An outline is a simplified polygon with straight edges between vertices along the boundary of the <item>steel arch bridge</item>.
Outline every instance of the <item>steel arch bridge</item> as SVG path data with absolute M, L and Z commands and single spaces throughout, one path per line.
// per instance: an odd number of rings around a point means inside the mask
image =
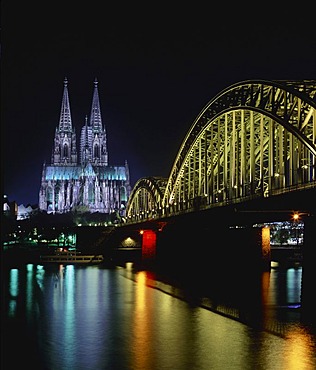
M 213 98 L 201 111 L 189 129 L 175 159 L 169 178 L 161 178 L 149 177 L 138 180 L 131 193 L 126 210 L 127 222 L 137 222 L 154 218 L 169 216 L 201 209 L 205 209 L 232 203 L 238 203 L 258 197 L 268 197 L 302 187 L 316 187 L 316 80 L 285 81 L 248 80 L 231 85 Z

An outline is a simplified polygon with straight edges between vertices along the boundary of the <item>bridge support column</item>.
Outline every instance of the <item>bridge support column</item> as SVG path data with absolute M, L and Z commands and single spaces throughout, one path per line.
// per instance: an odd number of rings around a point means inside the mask
M 262 227 L 259 234 L 261 238 L 261 242 L 262 262 L 263 271 L 270 271 L 271 267 L 271 254 L 270 235 L 270 228 L 268 227 Z
M 315 324 L 316 320 L 315 311 L 315 293 L 316 271 L 315 265 L 316 257 L 316 216 L 308 216 L 304 221 L 304 241 L 302 249 L 303 257 L 301 297 L 302 318 L 307 321 L 311 321 Z
M 234 233 L 234 228 L 231 236 L 232 240 L 231 244 L 233 245 L 236 244 L 236 239 L 241 247 L 239 253 L 244 255 L 247 262 L 247 266 L 251 267 L 255 271 L 270 271 L 271 267 L 271 257 L 270 234 L 270 227 L 264 227 L 256 228 L 250 227 L 245 229 L 237 229 Z
M 156 258 L 156 252 L 157 236 L 155 231 L 151 230 L 143 230 L 142 235 L 142 262 L 147 263 L 154 262 Z

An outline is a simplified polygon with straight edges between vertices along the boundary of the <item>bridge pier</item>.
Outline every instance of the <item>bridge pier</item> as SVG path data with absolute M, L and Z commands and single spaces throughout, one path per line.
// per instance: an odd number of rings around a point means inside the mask
M 250 226 L 242 228 L 229 228 L 227 234 L 224 239 L 225 245 L 227 245 L 227 259 L 230 259 L 229 266 L 232 264 L 234 269 L 238 268 L 242 269 L 246 268 L 251 270 L 254 272 L 271 271 L 271 257 L 270 234 L 270 227 L 254 227 Z M 236 251 L 233 250 L 237 247 Z
M 157 246 L 155 259 L 160 267 L 173 271 L 178 270 L 185 271 L 188 269 L 195 271 L 201 269 L 205 271 L 211 268 L 212 271 L 233 270 L 242 273 L 251 271 L 255 272 L 270 271 L 271 267 L 270 230 L 268 227 L 261 227 L 255 228 L 251 226 L 235 227 L 218 222 L 213 219 L 203 224 L 198 222 L 192 223 L 191 219 L 168 224 L 161 232 L 157 232 L 157 238 L 156 242 Z
M 142 263 L 146 265 L 155 262 L 156 258 L 156 246 L 157 238 L 156 231 L 150 230 L 142 230 Z
M 258 239 L 259 244 L 261 247 L 261 260 L 262 264 L 261 264 L 263 272 L 264 271 L 270 271 L 271 267 L 271 255 L 270 234 L 270 228 L 268 227 L 262 227 L 258 229 L 256 229 L 258 234 L 259 241 Z
M 271 265 L 270 232 L 269 227 L 252 227 L 252 225 L 236 226 L 224 223 L 222 218 L 210 218 L 205 220 L 187 217 L 169 222 L 164 222 L 162 228 L 161 223 L 147 225 L 143 225 L 142 231 L 133 226 L 117 230 L 112 241 L 114 248 L 124 249 L 123 241 L 130 235 L 139 236 L 138 243 L 140 251 L 139 262 L 146 267 L 157 267 L 167 271 L 177 271 L 197 270 L 201 269 L 205 271 L 211 269 L 215 271 L 231 270 L 239 273 L 270 271 Z
M 301 297 L 302 319 L 311 322 L 316 323 L 315 308 L 315 294 L 316 272 L 315 264 L 316 258 L 316 216 L 308 216 L 304 221 L 304 241 L 302 249 L 303 257 L 302 278 Z

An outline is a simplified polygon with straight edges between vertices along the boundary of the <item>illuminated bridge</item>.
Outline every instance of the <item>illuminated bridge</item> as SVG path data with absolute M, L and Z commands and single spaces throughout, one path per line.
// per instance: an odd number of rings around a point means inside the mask
M 222 269 L 248 273 L 250 268 L 254 271 L 271 269 L 270 222 L 289 221 L 294 213 L 300 214 L 304 224 L 304 275 L 311 275 L 310 281 L 315 281 L 316 237 L 316 80 L 282 81 L 248 80 L 230 86 L 211 99 L 194 120 L 179 149 L 168 178 L 154 177 L 141 178 L 135 185 L 128 200 L 125 222 L 118 227 L 114 244 L 122 251 L 135 240 L 141 252 L 141 263 L 152 263 L 170 271 L 183 269 L 185 275 L 194 268 L 196 273 L 207 270 L 215 280 Z
M 198 210 L 204 210 L 262 199 L 272 198 L 281 194 L 316 188 L 316 80 L 284 81 L 248 80 L 230 86 L 219 93 L 205 106 L 195 119 L 185 137 L 179 150 L 168 178 L 152 177 L 141 178 L 135 185 L 128 201 L 126 213 L 128 223 L 141 222 L 189 213 Z
M 304 282 L 302 286 L 302 306 L 311 318 L 315 318 L 314 310 L 316 271 L 315 267 L 316 255 L 316 99 L 316 80 L 283 81 L 248 80 L 230 86 L 211 99 L 194 120 L 179 149 L 168 178 L 148 177 L 139 179 L 132 191 L 126 208 L 126 222 L 117 228 L 115 244 L 120 251 L 126 250 L 126 246 L 133 244 L 133 235 L 141 252 L 141 262 L 181 276 L 191 285 L 192 275 L 198 283 L 191 288 L 195 289 L 203 283 L 207 286 L 210 280 L 218 281 L 228 271 L 255 283 L 258 271 L 266 271 L 271 269 L 270 222 L 287 221 L 294 210 L 299 211 L 304 223 L 303 268 Z

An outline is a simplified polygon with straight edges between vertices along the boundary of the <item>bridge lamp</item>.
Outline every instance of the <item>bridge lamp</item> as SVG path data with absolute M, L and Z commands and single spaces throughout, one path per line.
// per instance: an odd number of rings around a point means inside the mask
M 292 216 L 293 221 L 299 221 L 300 217 L 299 213 L 298 212 L 294 212 Z

